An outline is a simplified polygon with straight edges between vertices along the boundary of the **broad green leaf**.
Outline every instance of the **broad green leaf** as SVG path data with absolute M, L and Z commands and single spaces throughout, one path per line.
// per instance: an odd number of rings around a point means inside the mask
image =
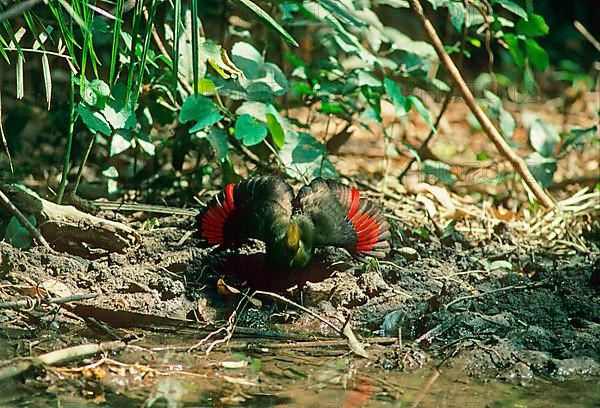
M 394 105 L 395 111 L 397 116 L 402 116 L 406 115 L 407 111 L 410 110 L 410 105 L 395 82 L 387 77 L 384 80 L 384 88 L 388 97 Z
M 216 126 L 211 128 L 210 132 L 207 137 L 209 142 L 215 151 L 218 162 L 223 162 L 227 158 L 228 154 L 228 138 L 226 132 L 222 129 Z
M 521 20 L 517 23 L 516 28 L 517 34 L 523 35 L 529 37 L 537 37 L 545 35 L 549 33 L 549 28 L 544 19 L 541 15 L 535 14 L 529 14 L 527 20 Z
M 429 114 L 429 113 L 421 101 L 417 96 L 413 95 L 409 95 L 407 99 L 411 106 L 415 108 L 419 114 L 423 117 L 426 122 L 435 133 L 437 131 L 436 130 Z
M 516 122 L 512 114 L 503 108 L 502 108 L 499 113 L 498 121 L 500 126 L 500 131 L 505 139 L 512 139 L 516 125 Z
M 108 136 L 112 133 L 109 125 L 104 117 L 98 112 L 92 112 L 85 106 L 81 104 L 77 107 L 77 111 L 82 120 L 89 129 L 95 132 L 103 133 L 104 135 Z
M 381 82 L 374 76 L 370 73 L 363 70 L 359 70 L 358 73 L 358 86 L 363 86 L 372 87 L 376 88 L 381 86 Z
M 257 5 L 253 2 L 249 0 L 235 0 L 235 2 L 240 4 L 246 7 L 252 12 L 261 20 L 278 33 L 289 43 L 294 46 L 298 46 L 298 44 L 291 35 L 268 14 Z
M 102 171 L 102 174 L 108 178 L 118 178 L 119 174 L 117 169 L 113 166 L 109 166 L 109 167 Z
M 518 67 L 523 67 L 525 62 L 525 57 L 523 52 L 520 46 L 518 38 L 512 34 L 505 34 L 503 39 L 508 46 L 508 50 L 512 57 Z
M 109 156 L 111 157 L 116 155 L 126 150 L 131 147 L 132 141 L 132 136 L 126 131 L 116 131 L 113 136 L 110 143 L 110 147 Z
M 423 164 L 422 171 L 426 174 L 434 176 L 444 184 L 449 185 L 454 184 L 457 180 L 456 176 L 452 173 L 449 165 L 445 163 L 428 159 L 422 162 Z
M 198 92 L 204 95 L 210 95 L 214 94 L 216 87 L 213 81 L 207 78 L 203 78 L 198 81 Z
M 509 0 L 496 0 L 493 4 L 498 4 L 502 7 L 516 15 L 520 17 L 526 21 L 528 20 L 528 16 L 527 13 L 521 6 L 514 2 Z
M 234 62 L 236 66 L 240 68 L 248 79 L 252 80 L 262 76 L 262 70 L 264 63 L 262 56 L 256 48 L 250 44 L 245 42 L 238 42 L 233 45 L 231 52 L 232 61 Z
M 534 39 L 528 38 L 525 41 L 525 48 L 528 56 L 533 65 L 537 70 L 542 72 L 545 71 L 549 64 L 549 58 L 547 53 Z
M 562 137 L 563 143 L 558 153 L 562 153 L 566 151 L 571 147 L 575 147 L 580 145 L 591 139 L 595 135 L 597 134 L 597 126 L 593 126 L 593 127 L 585 129 L 573 129 Z
M 183 104 L 180 112 L 179 119 L 182 123 L 186 123 L 190 121 L 196 121 L 196 123 L 190 130 L 190 134 L 204 129 L 214 124 L 223 118 L 219 111 L 217 106 L 212 101 L 212 100 L 202 95 L 190 95 Z
M 154 144 L 151 142 L 140 137 L 136 137 L 138 138 L 135 138 L 135 142 L 141 147 L 144 152 L 150 156 L 154 156 L 156 152 L 156 148 Z
M 457 31 L 461 31 L 465 21 L 466 12 L 465 7 L 463 3 L 452 2 L 448 4 L 448 9 L 451 23 Z
M 344 112 L 344 111 L 341 105 L 334 103 L 326 102 L 322 102 L 321 106 L 319 107 L 319 111 L 325 113 L 329 113 L 336 114 Z
M 13 216 L 10 220 L 6 227 L 4 239 L 9 243 L 16 248 L 23 249 L 27 249 L 31 247 L 33 240 L 32 236 L 26 228 L 21 224 L 17 218 Z M 32 215 L 26 217 L 29 222 L 34 226 L 36 226 L 36 218 Z
M 241 140 L 244 145 L 249 146 L 255 145 L 261 142 L 266 138 L 268 131 L 267 127 L 262 123 L 247 114 L 242 114 L 237 120 L 235 126 L 235 132 L 234 134 L 237 140 Z
M 102 114 L 113 129 L 134 129 L 137 123 L 135 113 L 124 104 L 119 103 L 113 100 L 109 100 L 101 111 Z
M 296 177 L 301 176 L 309 178 L 317 177 L 334 178 L 338 176 L 337 172 L 332 164 L 326 155 L 326 149 L 321 143 L 310 134 L 302 132 L 298 132 L 287 136 L 284 147 L 280 150 L 280 158 L 285 165 L 287 174 Z
M 530 171 L 535 178 L 540 184 L 543 188 L 547 188 L 552 184 L 553 176 L 557 168 L 557 160 L 553 158 L 549 158 L 543 156 L 537 152 L 532 152 L 528 157 L 526 161 L 528 167 Z
M 557 129 L 551 124 L 545 122 L 540 119 L 534 120 L 529 129 L 529 139 L 532 146 L 539 154 L 545 157 L 550 157 L 560 140 Z
M 272 138 L 277 147 L 281 148 L 285 142 L 285 136 L 282 127 L 279 122 L 276 116 L 270 112 L 266 114 L 267 125 Z

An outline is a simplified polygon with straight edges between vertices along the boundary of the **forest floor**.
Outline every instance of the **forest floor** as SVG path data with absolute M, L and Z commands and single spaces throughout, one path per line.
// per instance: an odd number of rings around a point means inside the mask
M 392 251 L 384 261 L 366 264 L 353 260 L 344 250 L 322 249 L 306 271 L 282 272 L 264 271 L 261 242 L 253 242 L 238 250 L 221 252 L 201 247 L 194 233 L 192 215 L 175 215 L 153 218 L 139 212 L 104 211 L 96 215 L 134 227 L 139 242 L 122 252 L 96 251 L 84 256 L 59 252 L 39 246 L 22 251 L 0 241 L 0 293 L 5 301 L 42 297 L 62 298 L 80 294 L 95 294 L 95 298 L 58 305 L 47 304 L 3 309 L 0 318 L 2 337 L 0 376 L 15 366 L 17 359 L 90 342 L 125 342 L 101 358 L 81 359 L 74 365 L 34 367 L 35 374 L 15 381 L 17 386 L 0 398 L 2 404 L 16 403 L 33 391 L 43 401 L 117 405 L 125 402 L 179 401 L 184 403 L 272 405 L 332 400 L 343 406 L 336 393 L 344 389 L 344 407 L 413 401 L 435 403 L 444 401 L 503 406 L 521 401 L 512 388 L 509 393 L 473 388 L 471 381 L 497 380 L 531 389 L 548 383 L 546 399 L 561 389 L 555 381 L 579 381 L 563 405 L 598 406 L 600 395 L 589 386 L 600 377 L 600 232 L 598 194 L 569 186 L 554 193 L 565 212 L 517 211 L 509 196 L 503 208 L 492 207 L 465 183 L 448 190 L 419 180 L 407 188 L 396 182 L 373 184 L 383 174 L 396 181 L 399 158 L 368 159 L 383 155 L 375 141 L 357 136 L 358 141 L 342 146 L 336 160 L 337 168 L 383 204 L 392 226 Z M 456 160 L 468 160 L 466 146 L 474 146 L 466 131 L 451 137 Z M 343 328 L 347 324 L 366 347 L 367 358 L 359 357 L 356 345 L 331 327 Z M 599 157 L 584 150 L 577 160 L 597 173 Z M 451 118 L 464 118 L 464 106 L 455 103 L 444 126 L 455 128 Z M 576 176 L 573 163 L 562 166 L 557 176 L 565 180 Z M 450 143 L 442 137 L 431 148 L 441 156 Z M 497 194 L 511 186 L 483 185 Z M 295 394 L 308 386 L 314 399 Z M 418 377 L 397 377 L 418 372 Z M 460 383 L 463 391 L 453 390 Z

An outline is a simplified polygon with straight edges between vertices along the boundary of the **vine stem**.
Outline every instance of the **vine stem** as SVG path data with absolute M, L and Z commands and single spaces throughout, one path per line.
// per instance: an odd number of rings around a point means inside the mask
M 57 204 L 61 204 L 63 199 L 67 183 L 71 153 L 73 137 L 75 116 L 74 87 L 74 78 L 73 71 L 70 71 L 70 105 L 69 124 L 69 128 L 62 172 L 61 180 L 59 188 L 56 199 Z
M 10 200 L 4 193 L 1 189 L 0 191 L 0 200 L 18 220 L 23 227 L 35 238 L 37 242 L 47 248 L 50 248 L 50 246 L 40 233 L 23 214 Z
M 409 0 L 412 9 L 417 15 L 423 27 L 442 63 L 455 83 L 458 90 L 461 94 L 467 105 L 478 120 L 487 136 L 494 144 L 500 153 L 504 155 L 509 161 L 522 178 L 526 185 L 541 204 L 548 208 L 554 208 L 555 204 L 553 200 L 541 187 L 530 172 L 524 160 L 509 146 L 495 127 L 489 118 L 477 104 L 473 95 L 453 61 L 445 50 L 441 40 L 435 29 L 430 21 L 425 15 L 421 4 L 419 0 Z

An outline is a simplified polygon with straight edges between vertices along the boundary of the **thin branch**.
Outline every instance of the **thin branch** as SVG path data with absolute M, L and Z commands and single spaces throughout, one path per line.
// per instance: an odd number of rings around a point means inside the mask
M 82 294 L 63 297 L 50 298 L 44 299 L 45 298 L 36 299 L 28 297 L 28 298 L 16 301 L 0 302 L 0 309 L 22 307 L 32 308 L 38 305 L 45 304 L 63 304 L 71 302 L 86 300 L 96 298 L 98 294 L 93 293 L 91 294 Z
M 456 66 L 446 51 L 440 38 L 432 24 L 424 14 L 423 9 L 419 0 L 409 0 L 411 7 L 420 20 L 425 30 L 442 63 L 454 81 L 462 96 L 472 112 L 478 120 L 489 139 L 494 143 L 499 152 L 503 154 L 511 163 L 522 178 L 524 182 L 541 204 L 546 207 L 553 208 L 555 204 L 551 197 L 544 191 L 530 172 L 524 160 L 513 151 L 493 124 L 489 118 L 478 105 L 472 93 L 465 82 Z
M 600 52 L 600 42 L 594 38 L 594 37 L 586 28 L 582 23 L 575 19 L 574 24 L 575 28 L 595 47 L 598 52 Z
M 337 327 L 335 324 L 322 317 L 316 313 L 309 309 L 280 295 L 271 292 L 263 291 L 258 290 L 253 293 L 252 297 L 258 295 L 262 295 L 270 297 L 278 300 L 288 304 L 297 308 L 307 313 L 325 324 L 333 329 L 341 335 L 343 335 L 342 328 Z
M 4 367 L 0 368 L 0 381 L 6 380 L 12 378 L 21 374 L 36 366 L 47 365 L 51 366 L 90 355 L 110 351 L 123 349 L 126 345 L 123 341 L 113 341 L 111 342 L 98 343 L 87 344 L 70 347 L 51 352 L 35 357 L 17 358 L 4 363 Z
M 0 202 L 4 203 L 9 210 L 18 220 L 25 229 L 34 237 L 37 242 L 45 247 L 50 249 L 50 245 L 48 243 L 41 234 L 29 221 L 17 207 L 12 204 L 12 203 L 2 190 L 0 190 Z
M 443 115 L 448 107 L 450 102 L 452 98 L 452 89 L 446 95 L 435 122 L 434 125 L 426 139 L 423 141 L 421 145 L 417 151 L 419 156 L 420 157 L 427 147 L 430 141 L 436 133 L 433 129 L 437 129 Z M 414 163 L 417 159 L 417 156 L 413 156 L 410 161 L 402 172 L 398 177 L 398 179 L 400 182 L 408 172 Z
M 512 285 L 500 288 L 474 295 L 470 295 L 459 297 L 444 305 L 444 309 L 448 309 L 451 306 L 459 302 L 466 300 L 478 298 L 486 296 L 490 294 L 502 292 L 511 290 L 532 288 L 539 285 Z

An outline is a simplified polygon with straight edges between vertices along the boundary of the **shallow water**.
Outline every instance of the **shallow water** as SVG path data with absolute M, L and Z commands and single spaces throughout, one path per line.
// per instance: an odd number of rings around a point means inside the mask
M 346 346 L 324 347 L 297 347 L 283 348 L 281 343 L 260 342 L 251 346 L 236 340 L 215 349 L 208 356 L 203 352 L 186 352 L 187 348 L 195 342 L 192 338 L 177 337 L 178 347 L 173 346 L 174 335 L 145 334 L 141 340 L 132 342 L 133 346 L 104 360 L 97 357 L 64 367 L 42 370 L 1 385 L 0 406 L 140 406 L 171 407 L 226 406 L 230 405 L 260 407 L 265 406 L 331 408 L 370 407 L 410 407 L 417 402 L 419 407 L 600 407 L 600 387 L 597 380 L 577 379 L 562 381 L 534 378 L 517 385 L 498 380 L 482 381 L 465 376 L 459 360 L 454 362 L 452 367 L 441 367 L 438 372 L 431 366 L 408 373 L 391 370 L 384 371 L 372 361 L 349 354 Z

